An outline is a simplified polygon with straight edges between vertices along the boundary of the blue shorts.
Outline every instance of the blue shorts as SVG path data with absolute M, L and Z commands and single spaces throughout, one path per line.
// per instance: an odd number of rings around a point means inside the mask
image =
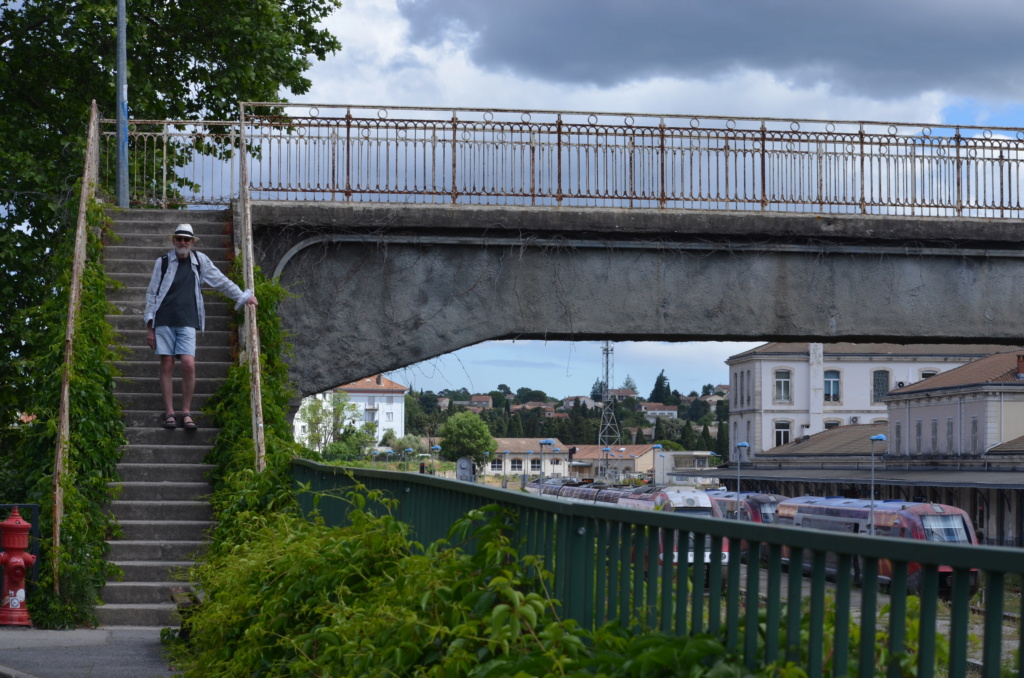
M 196 344 L 196 329 L 192 327 L 174 327 L 160 326 L 155 328 L 156 343 L 155 354 L 160 355 L 178 356 L 185 355 L 195 356 Z

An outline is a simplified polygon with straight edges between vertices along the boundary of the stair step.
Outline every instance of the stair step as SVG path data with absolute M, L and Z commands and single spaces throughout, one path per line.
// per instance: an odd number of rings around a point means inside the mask
M 145 303 L 146 287 L 121 287 L 117 289 L 108 288 L 106 296 L 108 301 L 119 311 L 121 315 L 138 317 L 138 326 L 145 328 L 142 320 L 145 310 Z M 225 297 L 214 291 L 204 288 L 204 308 L 208 319 L 212 317 L 220 316 L 235 317 L 234 303 L 229 304 Z
M 127 464 L 203 464 L 210 450 L 210 445 L 178 445 L 140 444 L 123 446 L 120 463 Z
M 234 358 L 232 344 L 211 344 L 204 333 L 197 333 L 197 340 L 196 359 L 199 370 L 204 363 L 217 362 L 232 362 Z M 159 359 L 155 355 L 152 349 L 148 347 L 143 339 L 143 343 L 135 345 L 121 344 L 122 350 L 122 359 L 130 362 L 151 361 L 156 365 Z
M 140 540 L 113 540 L 107 542 L 109 550 L 108 559 L 115 562 L 134 561 L 191 561 L 206 550 L 206 542 L 196 541 L 162 541 Z
M 158 380 L 159 368 L 159 361 L 154 355 L 150 355 L 148 359 L 137 361 L 120 361 L 116 363 L 116 367 L 120 374 L 120 378 L 124 380 L 133 380 L 139 378 Z M 201 374 L 201 378 L 208 378 L 221 381 L 226 378 L 230 367 L 235 363 L 209 361 L 201 363 L 197 367 Z M 175 393 L 180 393 L 180 376 L 175 374 L 173 378 L 175 386 Z M 217 388 L 221 387 L 218 383 Z
M 127 398 L 134 394 L 144 394 L 159 393 L 160 387 L 160 382 L 156 372 L 160 366 L 155 359 L 150 364 L 149 374 L 144 376 L 135 376 L 129 379 L 123 377 L 115 381 L 114 392 L 119 395 L 124 394 Z M 204 376 L 196 376 L 195 382 L 194 393 L 209 396 L 216 392 L 220 387 L 226 374 L 216 377 L 205 376 L 208 372 L 207 368 L 202 370 Z M 180 376 L 174 376 L 173 381 L 176 394 L 180 392 Z M 199 365 L 196 370 L 206 367 Z
M 107 215 L 114 221 L 115 229 L 120 225 L 133 224 L 139 224 L 159 230 L 168 224 L 191 223 L 195 229 L 202 225 L 216 223 L 231 224 L 233 213 L 230 208 L 219 207 L 215 209 L 189 209 L 185 210 L 163 209 L 145 209 L 139 208 L 107 210 Z
M 181 623 L 177 610 L 177 606 L 173 603 L 125 604 L 107 604 L 96 607 L 94 611 L 100 626 L 152 626 L 156 627 L 177 626 Z
M 193 565 L 193 561 L 113 561 L 123 572 L 123 581 L 133 582 L 185 581 L 187 570 Z
M 209 482 L 204 480 L 203 482 L 132 482 L 110 483 L 115 487 L 120 488 L 119 500 L 128 501 L 154 501 L 158 500 L 177 501 L 185 501 L 207 499 L 212 492 L 212 487 Z
M 147 582 L 123 582 L 107 582 L 100 592 L 101 599 L 105 603 L 104 607 L 112 607 L 116 605 L 166 605 L 171 600 L 172 589 L 183 587 L 183 582 L 177 581 Z
M 206 474 L 216 467 L 206 464 L 179 464 L 157 463 L 129 464 L 122 463 L 117 465 L 116 470 L 122 482 L 149 482 L 153 483 L 170 482 L 201 482 L 206 480 Z
M 209 417 L 193 406 L 191 413 L 199 428 L 194 430 L 174 429 L 163 429 L 161 425 L 164 418 L 162 401 L 158 406 L 144 409 L 126 409 L 122 402 L 122 418 L 125 423 L 126 427 L 137 428 L 151 428 L 169 436 L 176 432 L 180 432 L 187 436 L 200 434 L 204 429 L 212 427 Z M 176 403 L 181 400 L 176 397 Z
M 106 510 L 110 512 L 118 521 L 129 520 L 169 520 L 173 515 L 173 520 L 200 521 L 209 521 L 213 519 L 213 512 L 209 501 L 125 500 L 115 500 L 106 506 Z
M 119 392 L 118 397 L 123 407 L 135 410 L 150 410 L 157 414 L 157 418 L 163 421 L 159 414 L 163 414 L 164 406 L 163 396 L 158 392 L 146 393 L 129 393 Z M 201 411 L 212 394 L 195 393 L 191 402 L 191 412 L 194 418 L 197 412 Z M 180 391 L 176 390 L 174 394 L 174 403 L 180 416 L 181 405 Z M 181 422 L 179 418 L 179 427 Z
M 130 540 L 185 541 L 192 541 L 205 540 L 208 531 L 215 524 L 211 521 L 121 521 L 120 525 L 124 538 Z
M 118 333 L 134 330 L 146 330 L 143 319 L 144 305 L 144 300 L 138 313 L 132 312 L 106 315 L 105 317 L 109 325 Z M 234 319 L 234 314 L 210 315 L 210 305 L 206 303 L 206 331 L 232 331 L 232 326 Z
M 219 432 L 217 428 L 203 426 L 205 419 L 202 414 L 193 413 L 193 417 L 200 423 L 200 428 L 192 431 L 187 431 L 183 429 L 164 429 L 158 426 L 158 414 L 152 413 L 145 413 L 149 416 L 149 420 L 144 427 L 135 426 L 125 427 L 124 432 L 129 446 L 157 445 L 170 447 L 183 445 L 188 446 L 194 445 L 212 447 Z

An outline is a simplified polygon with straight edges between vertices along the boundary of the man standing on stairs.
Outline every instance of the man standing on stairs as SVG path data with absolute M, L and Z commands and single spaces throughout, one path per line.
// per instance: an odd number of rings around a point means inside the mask
M 173 402 L 173 387 L 172 376 L 176 356 L 181 362 L 182 427 L 193 431 L 198 426 L 190 412 L 195 383 L 196 330 L 205 329 L 205 313 L 201 289 L 204 284 L 209 285 L 234 301 L 236 311 L 244 304 L 254 307 L 258 304 L 252 290 L 243 290 L 219 271 L 206 254 L 192 250 L 197 241 L 190 223 L 177 224 L 171 237 L 174 249 L 156 260 L 147 293 L 144 317 L 148 330 L 147 343 L 160 357 L 160 386 L 164 404 L 163 428 L 175 428 L 178 424 Z

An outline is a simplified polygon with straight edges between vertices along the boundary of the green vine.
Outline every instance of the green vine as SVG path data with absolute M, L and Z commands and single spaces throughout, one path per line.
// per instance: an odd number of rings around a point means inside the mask
M 104 271 L 100 233 L 110 233 L 102 205 L 92 201 L 88 208 L 88 230 L 87 259 L 83 274 L 81 308 L 76 321 L 73 356 L 70 368 L 70 439 L 66 454 L 66 471 L 63 477 L 64 507 L 57 572 L 60 593 L 55 586 L 52 567 L 53 493 L 52 485 L 61 381 L 64 370 L 64 343 L 74 242 L 70 235 L 58 242 L 53 257 L 53 270 L 62 272 L 54 282 L 56 293 L 22 320 L 27 333 L 26 344 L 45 347 L 38 355 L 24 356 L 23 373 L 31 385 L 23 409 L 32 420 L 8 432 L 8 446 L 16 452 L 5 456 L 0 473 L 0 496 L 5 503 L 39 503 L 41 543 L 38 580 L 31 604 L 33 623 L 42 628 L 66 628 L 96 622 L 92 610 L 107 579 L 116 576 L 120 570 L 105 561 L 106 541 L 119 533 L 116 523 L 103 508 L 114 496 L 110 484 L 117 480 L 116 467 L 125 441 L 120 406 L 114 394 L 116 337 L 105 316 L 118 311 L 106 300 L 106 289 L 116 285 Z

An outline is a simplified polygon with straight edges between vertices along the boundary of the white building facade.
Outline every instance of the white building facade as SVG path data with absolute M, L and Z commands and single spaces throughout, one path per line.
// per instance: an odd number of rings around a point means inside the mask
M 375 423 L 377 442 L 381 440 L 388 430 L 394 431 L 395 437 L 400 438 L 405 435 L 405 404 L 404 397 L 409 389 L 380 375 L 376 375 L 354 382 L 340 386 L 335 389 L 346 393 L 351 403 L 356 406 L 358 413 L 349 423 L 359 425 L 366 423 Z M 305 445 L 308 432 L 307 425 L 301 418 L 301 411 L 295 418 L 293 423 L 295 439 Z M 308 397 L 326 399 L 330 392 L 326 392 Z
M 731 357 L 726 362 L 730 371 L 730 440 L 733 446 L 740 442 L 749 442 L 748 456 L 833 427 L 852 424 L 883 423 L 888 421 L 888 408 L 884 398 L 892 390 L 904 387 L 1008 348 L 994 345 L 922 345 L 780 342 L 770 343 Z

